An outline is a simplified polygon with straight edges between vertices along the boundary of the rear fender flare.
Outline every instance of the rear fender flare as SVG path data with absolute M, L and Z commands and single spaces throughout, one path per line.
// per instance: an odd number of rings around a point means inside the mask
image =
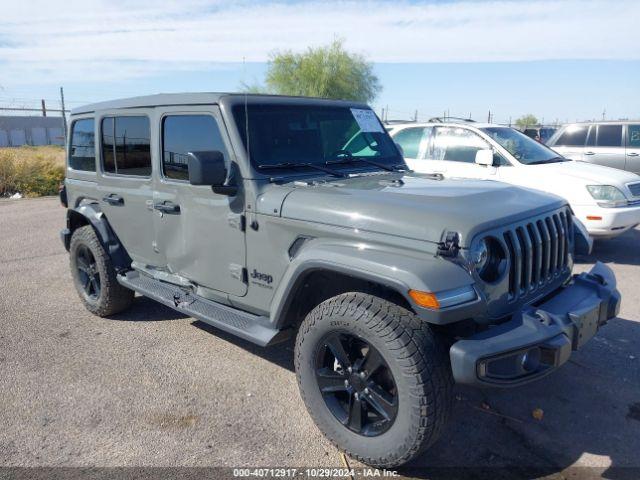
M 67 227 L 71 235 L 75 229 L 85 224 L 90 224 L 93 228 L 104 249 L 109 255 L 116 271 L 120 272 L 129 269 L 131 264 L 131 258 L 113 230 L 97 203 L 84 203 L 75 208 L 67 210 Z

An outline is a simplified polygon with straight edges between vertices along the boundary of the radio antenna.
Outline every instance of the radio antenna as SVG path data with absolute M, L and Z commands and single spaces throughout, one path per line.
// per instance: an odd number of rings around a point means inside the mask
M 247 89 L 248 87 L 246 83 L 246 65 L 245 58 L 243 55 L 243 66 L 244 88 L 244 99 L 245 121 L 245 133 L 246 143 L 247 161 L 251 164 L 250 148 L 249 127 L 248 104 L 248 94 Z

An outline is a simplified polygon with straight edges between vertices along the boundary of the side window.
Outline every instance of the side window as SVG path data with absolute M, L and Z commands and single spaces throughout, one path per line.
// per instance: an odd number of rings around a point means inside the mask
M 105 117 L 102 121 L 102 155 L 104 172 L 123 175 L 143 176 L 147 177 L 151 175 L 150 123 L 147 116 L 121 116 L 119 117 Z
M 424 128 L 420 127 L 414 127 L 408 128 L 399 131 L 392 139 L 399 144 L 403 148 L 404 157 L 409 158 L 419 158 L 420 146 L 424 131 Z
M 640 148 L 640 124 L 631 124 L 633 125 L 628 125 L 627 146 L 633 148 Z
M 559 137 L 556 141 L 554 145 L 557 146 L 584 146 L 587 134 L 588 126 L 577 125 L 579 126 L 573 125 L 575 126 L 568 126 Z
M 69 167 L 75 170 L 88 171 L 96 172 L 95 157 L 95 144 L 94 121 L 93 117 L 79 120 L 73 122 L 71 129 L 71 136 L 69 160 Z
M 478 150 L 491 148 L 488 143 L 476 134 L 466 129 L 455 127 L 440 127 L 436 129 L 433 156 L 434 160 L 438 160 L 453 161 L 465 163 L 475 163 L 475 157 Z
M 597 134 L 596 145 L 600 147 L 620 147 L 622 144 L 622 125 L 599 125 Z
M 162 124 L 162 133 L 163 149 L 162 166 L 163 174 L 166 178 L 178 180 L 188 180 L 188 152 L 215 151 L 227 152 L 220 131 L 214 118 L 209 115 L 169 115 L 164 118 Z

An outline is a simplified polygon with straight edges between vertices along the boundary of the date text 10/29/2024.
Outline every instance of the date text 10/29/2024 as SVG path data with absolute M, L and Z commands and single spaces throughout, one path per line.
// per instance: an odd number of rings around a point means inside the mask
M 347 468 L 247 468 L 233 469 L 233 477 L 244 478 L 326 478 L 376 478 L 385 477 L 390 478 L 399 476 L 396 470 L 392 470 L 369 468 L 366 467 L 361 469 Z

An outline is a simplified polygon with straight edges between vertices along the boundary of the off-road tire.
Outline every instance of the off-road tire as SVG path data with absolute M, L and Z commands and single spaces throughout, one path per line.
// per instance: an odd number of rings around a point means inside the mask
M 378 467 L 391 468 L 404 464 L 432 445 L 442 433 L 451 413 L 453 381 L 447 350 L 447 341 L 436 334 L 412 312 L 396 304 L 369 294 L 353 292 L 339 295 L 325 301 L 312 310 L 302 323 L 297 336 L 295 351 L 295 366 L 301 395 L 312 418 L 327 438 L 342 451 L 364 463 Z M 332 415 L 321 394 L 315 376 L 315 352 L 323 337 L 337 329 L 358 336 L 377 349 L 388 365 L 393 375 L 398 390 L 398 410 L 394 423 L 386 432 L 374 437 L 366 437 L 349 430 Z
M 135 295 L 133 291 L 124 287 L 117 282 L 115 269 L 109 256 L 98 239 L 92 226 L 86 225 L 75 230 L 71 238 L 69 251 L 70 255 L 70 268 L 76 289 L 85 307 L 93 314 L 104 317 L 118 313 L 128 308 L 131 304 Z M 100 281 L 100 294 L 96 298 L 92 298 L 86 294 L 81 283 L 77 262 L 78 248 L 87 247 L 95 260 L 95 265 Z

